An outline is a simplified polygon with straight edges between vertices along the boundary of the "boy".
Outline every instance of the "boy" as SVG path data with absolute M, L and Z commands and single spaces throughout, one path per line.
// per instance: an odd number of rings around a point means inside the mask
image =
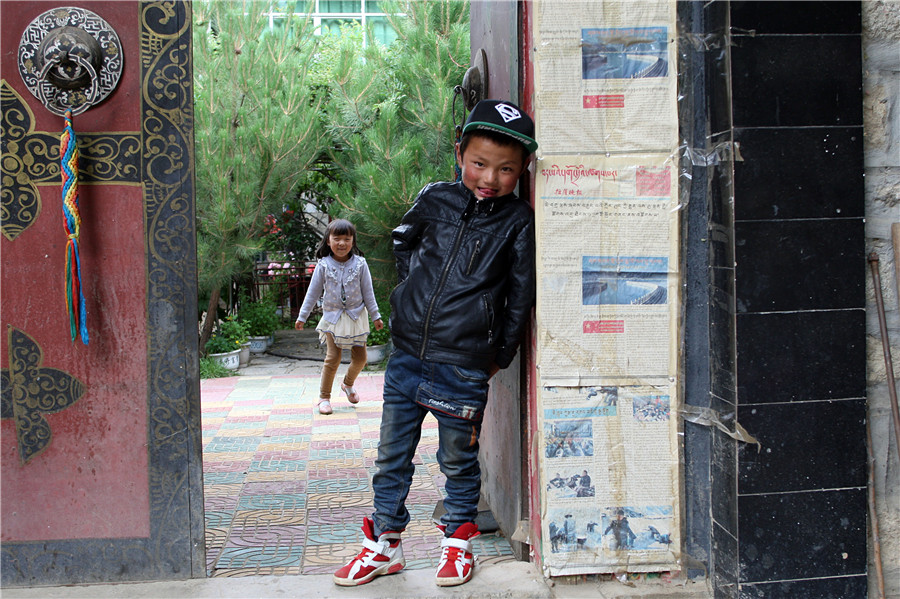
M 392 311 L 390 323 L 394 347 L 385 375 L 383 412 L 374 486 L 374 515 L 363 522 L 363 552 L 334 574 L 334 583 L 343 586 L 363 585 L 379 575 L 395 573 L 405 566 L 399 535 L 411 519 L 405 505 L 414 471 L 413 460 L 425 415 L 432 412 L 439 424 L 438 463 L 446 477 L 443 551 L 436 578 L 438 586 L 454 586 L 470 580 L 474 561 L 470 540 L 479 534 L 475 522 L 480 494 L 479 437 L 490 377 L 512 362 L 534 300 L 534 225 L 532 208 L 512 193 L 536 146 L 533 121 L 510 102 L 485 100 L 475 105 L 466 122 L 455 153 L 462 172 L 461 181 L 428 184 L 392 234 L 399 282 L 391 296 Z

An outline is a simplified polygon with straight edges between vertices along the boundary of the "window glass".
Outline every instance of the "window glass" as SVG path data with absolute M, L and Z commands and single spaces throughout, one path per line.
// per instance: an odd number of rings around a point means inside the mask
M 362 4 L 361 4 L 360 0 L 320 0 L 319 5 L 319 13 L 360 13 Z
M 368 17 L 366 22 L 373 32 L 375 39 L 385 45 L 389 45 L 398 37 L 395 31 L 389 23 L 386 17 Z

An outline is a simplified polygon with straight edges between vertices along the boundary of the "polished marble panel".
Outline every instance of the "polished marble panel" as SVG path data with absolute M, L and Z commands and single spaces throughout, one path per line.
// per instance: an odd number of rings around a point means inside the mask
M 747 444 L 740 444 L 738 460 L 738 492 L 742 494 L 782 492 L 866 486 L 867 473 L 866 430 L 866 399 L 836 401 L 815 401 L 739 407 L 739 423 L 761 443 L 761 448 Z
M 849 310 L 753 314 L 738 314 L 736 318 L 737 328 L 737 348 L 736 363 L 739 406 L 792 401 L 856 398 L 864 397 L 866 389 L 866 363 L 865 310 Z
M 741 583 L 845 576 L 865 573 L 867 564 L 867 538 L 866 533 L 867 493 L 865 487 L 852 489 L 738 496 L 740 546 L 739 551 L 740 577 Z
M 732 63 L 732 75 L 733 123 L 735 127 L 862 126 L 862 83 L 861 40 L 859 35 L 818 36 L 814 35 L 735 37 L 731 51 Z
M 865 304 L 865 224 L 862 218 L 850 219 L 827 219 L 767 222 L 763 221 L 739 222 L 735 224 L 736 290 L 737 313 L 781 311 L 862 308 Z
M 736 1 L 730 1 L 731 24 L 732 30 L 735 34 L 752 31 L 755 35 L 778 34 L 849 34 L 861 32 L 861 11 L 859 2 L 829 0 L 824 2 L 794 1 Z
M 737 599 L 758 599 L 762 597 L 773 599 L 777 598 L 794 599 L 834 599 L 863 598 L 867 597 L 867 576 L 863 574 L 851 576 L 831 577 L 806 580 L 749 584 L 743 582 Z
M 734 163 L 735 197 L 735 220 L 864 217 L 863 136 L 862 127 L 835 128 L 735 129 L 735 142 L 739 144 L 742 160 Z

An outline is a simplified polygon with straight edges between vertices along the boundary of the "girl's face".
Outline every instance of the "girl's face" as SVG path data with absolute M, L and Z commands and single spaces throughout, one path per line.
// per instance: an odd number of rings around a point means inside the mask
M 349 234 L 330 234 L 329 237 L 328 244 L 334 259 L 340 262 L 343 262 L 349 259 L 353 247 L 354 237 Z

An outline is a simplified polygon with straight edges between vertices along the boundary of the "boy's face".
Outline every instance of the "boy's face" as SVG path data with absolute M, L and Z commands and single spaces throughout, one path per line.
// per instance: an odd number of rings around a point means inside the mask
M 457 160 L 462 172 L 462 182 L 479 199 L 499 197 L 512 193 L 526 166 L 523 157 L 523 150 L 518 143 L 507 145 L 500 145 L 486 137 L 474 136 L 469 141 L 464 154 L 460 153 L 459 144 L 456 149 Z

